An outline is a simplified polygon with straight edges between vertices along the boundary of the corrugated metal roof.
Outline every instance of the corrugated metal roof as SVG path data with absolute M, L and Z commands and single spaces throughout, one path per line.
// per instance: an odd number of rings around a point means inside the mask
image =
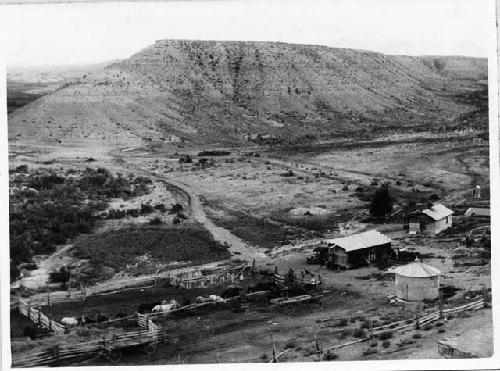
M 473 215 L 481 216 L 485 216 L 489 217 L 490 215 L 490 209 L 488 208 L 476 208 L 472 207 L 468 209 L 467 210 L 464 215 L 469 216 L 475 216 Z
M 346 250 L 346 252 L 362 249 L 374 246 L 386 244 L 391 242 L 391 239 L 387 237 L 379 232 L 375 230 L 372 230 L 361 233 L 352 235 L 347 237 L 339 238 L 332 239 L 327 241 L 329 244 L 336 245 Z
M 439 275 L 441 272 L 440 270 L 434 267 L 425 264 L 419 261 L 416 261 L 411 263 L 404 266 L 397 267 L 389 271 L 389 273 L 394 273 L 398 274 L 402 276 L 419 278 L 432 277 Z
M 436 204 L 429 209 L 426 209 L 422 211 L 422 212 L 430 217 L 435 220 L 439 220 L 443 218 L 453 214 L 453 211 L 440 204 Z

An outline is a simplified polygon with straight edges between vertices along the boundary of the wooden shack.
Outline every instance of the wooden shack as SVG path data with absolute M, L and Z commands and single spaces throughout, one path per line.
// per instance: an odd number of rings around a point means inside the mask
M 414 225 L 414 226 L 418 223 L 420 226 L 420 232 L 425 233 L 432 236 L 436 235 L 452 226 L 452 217 L 453 211 L 444 206 L 440 204 L 436 204 L 429 208 L 413 214 L 409 219 L 409 223 Z
M 329 251 L 328 264 L 329 267 L 347 269 L 369 265 L 373 263 L 382 263 L 387 261 L 391 254 L 391 239 L 375 230 L 371 230 L 362 233 L 356 234 L 346 237 L 328 240 Z

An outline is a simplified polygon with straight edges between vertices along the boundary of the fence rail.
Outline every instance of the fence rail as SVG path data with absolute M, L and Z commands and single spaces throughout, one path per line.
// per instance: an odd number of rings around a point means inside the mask
M 119 334 L 115 334 L 108 338 L 105 337 L 99 340 L 75 344 L 61 345 L 54 346 L 43 351 L 14 358 L 11 367 L 30 367 L 51 365 L 53 363 L 81 356 L 86 356 L 103 352 L 107 354 L 114 350 L 144 344 L 157 343 L 163 340 L 163 331 L 161 327 L 157 325 L 146 315 L 137 314 L 137 320 L 138 324 L 141 328 L 140 330 Z
M 33 308 L 31 305 L 22 300 L 20 300 L 18 308 L 20 313 L 41 327 L 51 330 L 57 333 L 65 333 L 67 327 L 55 321 L 50 319 L 49 317 L 42 313 L 40 309 Z

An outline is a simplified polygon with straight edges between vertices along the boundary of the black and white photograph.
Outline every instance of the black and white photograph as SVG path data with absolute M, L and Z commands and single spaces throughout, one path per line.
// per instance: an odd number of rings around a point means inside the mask
M 0 5 L 1 53 L 4 65 L 1 149 L 2 235 L 2 363 L 6 368 L 157 366 L 167 369 L 173 365 L 246 364 L 285 363 L 330 369 L 477 369 L 500 364 L 495 349 L 497 295 L 494 275 L 498 270 L 497 237 L 492 227 L 498 218 L 498 101 L 495 0 L 386 0 L 286 1 L 200 0 L 141 2 L 47 2 L 35 0 Z

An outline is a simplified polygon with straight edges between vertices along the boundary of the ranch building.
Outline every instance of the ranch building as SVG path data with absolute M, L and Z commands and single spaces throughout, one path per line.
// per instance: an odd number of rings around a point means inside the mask
M 474 216 L 479 217 L 490 218 L 490 209 L 488 208 L 479 208 L 471 207 L 467 209 L 467 211 L 463 214 L 466 216 Z
M 391 246 L 391 239 L 375 230 L 371 230 L 361 233 L 352 235 L 347 237 L 331 239 L 327 241 L 329 249 L 328 264 L 329 267 L 347 269 L 369 265 L 373 263 L 386 263 L 392 253 Z
M 417 213 L 409 219 L 409 231 L 411 235 L 417 232 L 422 232 L 431 235 L 436 235 L 452 226 L 452 217 L 453 211 L 440 204 L 436 204 L 436 205 Z
M 439 297 L 439 284 L 441 271 L 434 267 L 424 264 L 418 258 L 413 262 L 403 266 L 397 267 L 387 272 L 395 274 L 395 284 L 396 296 L 400 299 L 407 301 L 421 301 L 427 299 L 435 299 Z

